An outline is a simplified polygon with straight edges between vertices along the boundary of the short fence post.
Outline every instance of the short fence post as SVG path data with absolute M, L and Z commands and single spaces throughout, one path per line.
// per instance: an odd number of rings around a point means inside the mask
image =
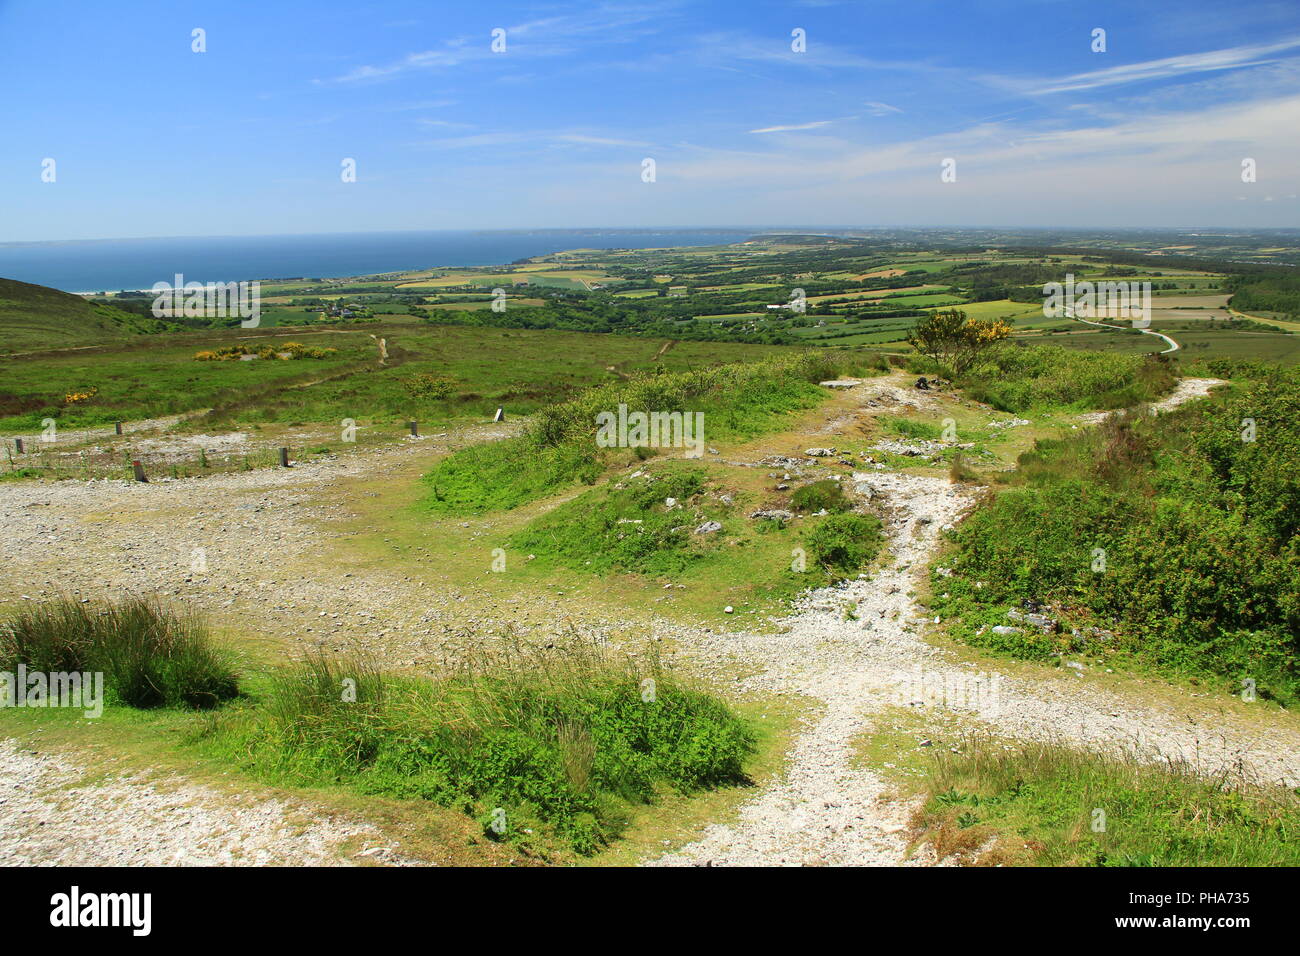
M 409 424 L 410 435 L 413 437 L 419 437 L 418 427 L 418 423 L 415 421 L 410 421 Z
M 140 460 L 132 460 L 132 467 L 135 480 L 138 482 L 147 482 L 148 480 L 145 474 L 143 466 Z
M 289 449 L 286 447 L 281 447 L 279 450 L 280 465 L 283 467 L 289 467 Z
M 115 433 L 119 436 L 123 434 L 123 423 L 119 421 L 120 422 L 115 422 Z
M 23 454 L 24 452 L 24 446 L 22 438 L 15 438 L 16 453 Z

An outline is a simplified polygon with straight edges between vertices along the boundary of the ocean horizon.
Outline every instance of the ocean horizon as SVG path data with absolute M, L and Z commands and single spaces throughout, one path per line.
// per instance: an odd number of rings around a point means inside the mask
M 157 282 L 171 282 L 177 273 L 187 281 L 218 282 L 296 278 L 332 278 L 432 268 L 503 265 L 522 259 L 578 248 L 602 249 L 718 245 L 740 242 L 759 234 L 764 230 L 719 227 L 711 229 L 626 229 L 378 232 L 269 236 L 193 237 L 80 240 L 0 243 L 0 277 L 56 288 L 73 294 L 149 289 Z

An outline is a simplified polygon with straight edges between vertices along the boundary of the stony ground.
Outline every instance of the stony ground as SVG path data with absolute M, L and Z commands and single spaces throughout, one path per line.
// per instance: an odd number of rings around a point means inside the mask
M 251 795 L 234 795 L 166 776 L 135 774 L 86 775 L 85 769 L 66 757 L 39 753 L 0 740 L 0 866 L 67 866 L 354 865 L 361 862 L 399 864 L 407 862 L 372 826 L 359 821 L 322 815 L 318 809 Z
M 744 693 L 796 695 L 813 703 L 780 778 L 745 803 L 732 823 L 713 825 L 659 864 L 889 864 L 933 862 L 924 856 L 906 858 L 907 804 L 881 799 L 887 788 L 876 772 L 853 762 L 853 743 L 889 705 L 918 705 L 943 685 L 946 706 L 1017 736 L 1136 749 L 1150 759 L 1184 758 L 1208 771 L 1245 768 L 1262 778 L 1300 785 L 1300 735 L 1286 725 L 1261 728 L 1187 694 L 1111 691 L 1083 667 L 1031 679 L 986 665 L 983 677 L 924 636 L 935 623 L 914 596 L 942 532 L 973 506 L 972 492 L 941 477 L 900 471 L 865 470 L 852 476 L 856 497 L 886 521 L 890 558 L 872 576 L 807 595 L 788 617 L 759 632 L 651 621 L 654 636 L 670 640 L 682 665 Z M 0 584 L 16 600 L 129 591 L 170 595 L 229 625 L 277 635 L 276 657 L 316 647 L 363 648 L 395 666 L 428 666 L 504 625 L 541 632 L 576 626 L 599 638 L 618 634 L 629 624 L 576 614 L 561 597 L 536 595 L 487 604 L 454 588 L 426 589 L 395 563 L 349 571 L 333 559 L 357 531 L 349 523 L 369 476 L 415 479 L 438 454 L 465 443 L 503 437 L 512 427 L 487 425 L 296 465 L 173 481 L 12 482 L 0 484 L 0 520 L 6 530 Z M 234 796 L 174 779 L 107 774 L 81 780 L 74 755 L 37 754 L 0 743 L 0 862 L 167 863 L 312 863 L 364 860 L 402 862 L 366 825 L 254 792 Z M 818 434 L 834 435 L 884 411 L 931 407 L 937 400 L 897 376 L 859 383 Z M 1162 407 L 1204 395 L 1215 382 L 1186 379 Z

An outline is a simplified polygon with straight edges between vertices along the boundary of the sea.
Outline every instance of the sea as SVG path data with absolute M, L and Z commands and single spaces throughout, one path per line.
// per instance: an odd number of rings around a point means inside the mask
M 295 278 L 333 278 L 443 267 L 503 265 L 525 258 L 578 248 L 629 249 L 730 244 L 754 237 L 755 230 L 717 228 L 709 229 L 651 230 L 416 231 L 237 237 L 187 237 L 11 243 L 0 243 L 0 276 L 80 294 L 148 289 L 158 282 L 173 282 L 175 274 L 200 283 Z

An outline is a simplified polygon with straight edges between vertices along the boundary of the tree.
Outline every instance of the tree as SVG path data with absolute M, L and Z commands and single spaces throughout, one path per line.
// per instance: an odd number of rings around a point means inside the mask
M 984 349 L 1010 336 L 1011 325 L 1001 319 L 968 319 L 964 311 L 954 309 L 936 311 L 918 322 L 907 337 L 908 343 L 919 352 L 929 357 L 955 377 L 964 373 Z

